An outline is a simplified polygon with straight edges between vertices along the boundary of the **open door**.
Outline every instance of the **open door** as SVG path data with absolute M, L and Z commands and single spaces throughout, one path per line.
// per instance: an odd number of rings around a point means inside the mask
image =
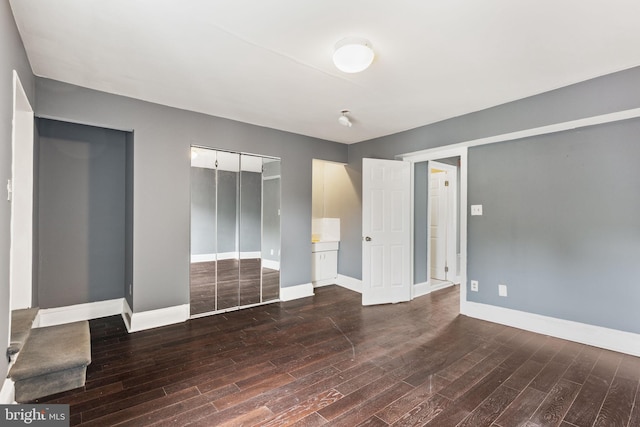
M 363 250 L 362 273 L 363 283 L 362 304 L 367 305 L 402 302 L 411 300 L 410 264 L 410 162 L 364 158 L 363 163 Z
M 429 161 L 429 219 L 430 243 L 429 247 L 430 259 L 430 278 L 439 281 L 455 282 L 457 274 L 457 247 L 456 218 L 457 208 L 456 204 L 457 172 L 457 167 L 434 161 Z

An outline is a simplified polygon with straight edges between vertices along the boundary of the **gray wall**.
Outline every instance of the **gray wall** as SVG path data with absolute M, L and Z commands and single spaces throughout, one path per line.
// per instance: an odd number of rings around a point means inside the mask
M 508 172 L 507 178 L 520 183 L 530 177 L 524 168 L 521 175 L 516 165 L 526 164 L 553 175 L 555 181 L 561 181 L 562 195 L 554 198 L 566 199 L 560 206 L 577 216 L 581 210 L 600 203 L 601 187 L 594 184 L 595 176 L 610 173 L 626 180 L 626 184 L 611 186 L 605 200 L 610 205 L 637 209 L 637 205 L 626 199 L 637 193 L 640 183 L 637 165 L 629 164 L 629 159 L 637 159 L 637 151 L 628 141 L 633 135 L 635 124 L 623 123 L 618 125 L 604 125 L 578 131 L 553 134 L 543 138 L 549 141 L 541 153 L 525 150 L 515 151 L 511 142 L 471 149 L 469 155 L 469 204 L 490 202 L 483 218 L 468 217 L 468 278 L 479 279 L 482 291 L 469 297 L 491 304 L 635 332 L 640 330 L 639 316 L 630 309 L 628 301 L 637 301 L 632 264 L 638 264 L 639 224 L 630 222 L 622 213 L 598 207 L 596 212 L 602 215 L 595 224 L 612 233 L 594 230 L 591 214 L 574 220 L 580 228 L 553 235 L 545 232 L 550 241 L 545 242 L 544 248 L 565 248 L 565 257 L 561 261 L 553 251 L 536 254 L 535 274 L 530 279 L 524 276 L 532 272 L 528 257 L 532 255 L 526 237 L 520 234 L 521 223 L 533 222 L 541 229 L 558 230 L 568 214 L 548 205 L 554 214 L 538 218 L 518 211 L 513 207 L 530 199 L 541 201 L 534 182 L 520 192 L 509 186 L 509 191 L 501 195 L 493 187 L 504 188 L 492 166 Z M 521 100 L 405 132 L 349 146 L 349 165 L 356 188 L 360 189 L 362 157 L 392 158 L 401 154 L 509 132 L 640 107 L 640 68 L 634 68 Z M 361 279 L 361 216 L 360 195 L 347 203 L 352 207 L 350 220 L 358 233 L 343 237 L 341 251 L 347 262 L 340 262 L 340 273 Z M 622 167 L 612 161 L 608 170 L 575 171 L 576 167 L 597 167 L 594 159 L 601 158 L 611 146 Z M 512 281 L 514 297 L 497 299 L 498 280 Z M 509 252 L 510 267 L 483 264 L 481 260 Z M 507 203 L 508 198 L 512 200 L 508 211 L 499 215 L 501 221 L 495 221 L 494 203 Z M 581 284 L 569 276 L 586 280 L 586 271 L 599 280 Z M 534 147 L 538 142 L 527 141 L 515 146 Z M 601 247 L 603 243 L 614 250 L 605 256 Z M 584 138 L 590 143 L 570 145 Z M 553 281 L 542 285 L 537 278 Z M 500 160 L 486 164 L 494 156 Z M 535 161 L 538 154 L 545 162 Z M 501 224 L 515 224 L 510 229 Z
M 425 283 L 429 278 L 429 272 L 427 271 L 428 251 L 429 244 L 427 223 L 428 215 L 428 175 L 429 173 L 428 162 L 421 162 L 415 164 L 414 177 L 414 274 L 413 283 Z
M 469 300 L 575 321 L 632 332 L 640 333 L 640 317 L 637 309 L 640 293 L 636 278 L 640 277 L 640 171 L 637 165 L 640 154 L 640 119 L 512 142 L 474 148 L 469 151 L 469 204 L 483 204 L 483 216 L 470 216 L 468 226 L 468 279 L 479 280 L 479 292 L 468 292 Z M 499 283 L 508 285 L 508 298 L 499 297 L 496 290 Z
M 126 139 L 125 132 L 42 119 L 37 122 L 40 137 L 39 168 L 39 241 L 38 300 L 41 308 L 57 307 L 124 297 L 125 263 Z
M 190 145 L 196 145 L 252 153 L 281 158 L 282 176 L 282 267 L 281 274 L 283 287 L 309 283 L 311 279 L 310 235 L 311 231 L 311 166 L 313 158 L 343 162 L 347 160 L 347 147 L 339 144 L 163 106 L 120 96 L 108 94 L 38 77 L 36 82 L 38 94 L 37 115 L 110 128 L 135 131 L 134 158 L 134 300 L 134 312 L 185 304 L 189 302 Z
M 0 4 L 0 164 L 0 180 L 3 190 L 7 181 L 11 176 L 12 151 L 11 147 L 13 108 L 13 70 L 16 70 L 32 106 L 35 104 L 34 78 L 19 35 L 16 28 L 8 1 L 2 0 Z M 3 193 L 0 204 L 0 342 L 5 343 L 9 342 L 9 321 L 10 317 L 9 302 L 9 281 L 10 219 L 11 205 L 6 202 L 6 193 Z M 8 366 L 6 357 L 0 357 L 0 372 L 5 378 Z

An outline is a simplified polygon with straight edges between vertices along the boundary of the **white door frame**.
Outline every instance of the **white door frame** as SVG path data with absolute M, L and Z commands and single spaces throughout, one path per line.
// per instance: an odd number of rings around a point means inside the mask
M 11 193 L 10 252 L 10 310 L 32 307 L 33 257 L 33 208 L 34 182 L 34 113 L 15 69 L 13 75 L 13 110 L 12 133 L 12 164 Z
M 412 163 L 411 184 L 411 223 L 412 227 L 411 238 L 411 273 L 413 273 L 413 252 L 414 248 L 413 235 L 414 220 L 413 216 L 414 208 L 414 172 L 415 163 L 430 161 L 451 157 L 460 156 L 460 180 L 459 184 L 460 192 L 459 196 L 460 202 L 459 208 L 460 212 L 460 291 L 460 312 L 465 313 L 466 295 L 467 291 L 466 287 L 467 277 L 467 213 L 468 209 L 467 200 L 467 160 L 468 150 L 466 146 L 451 147 L 444 146 L 396 156 L 396 159 L 406 161 Z M 414 290 L 412 285 L 412 298 Z
M 456 247 L 458 236 L 456 231 L 457 201 L 457 173 L 458 167 L 433 160 L 428 162 L 427 187 L 431 190 L 431 169 L 434 167 L 443 170 L 449 174 L 447 176 L 452 185 L 450 191 L 453 196 L 451 200 L 447 200 L 448 207 L 447 212 L 446 225 L 448 232 L 448 236 Z M 431 250 L 431 205 L 428 201 L 427 220 L 427 239 L 429 251 Z M 449 264 L 449 273 L 446 280 L 455 283 L 460 279 L 456 273 L 457 268 L 451 271 L 451 267 Z M 427 269 L 428 275 L 427 282 L 429 286 L 434 286 L 431 282 L 431 255 L 427 259 Z M 451 249 L 447 249 L 446 259 L 448 259 L 453 256 L 454 265 L 457 267 L 457 252 L 455 248 L 451 254 Z

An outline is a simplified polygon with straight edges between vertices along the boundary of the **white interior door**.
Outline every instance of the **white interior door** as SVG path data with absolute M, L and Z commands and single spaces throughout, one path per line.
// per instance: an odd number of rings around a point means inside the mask
M 363 163 L 363 274 L 363 285 L 362 304 L 366 305 L 401 302 L 411 300 L 410 267 L 410 163 L 407 162 L 364 158 Z
M 447 280 L 447 204 L 447 172 L 439 169 L 430 168 L 429 206 L 430 210 L 430 254 L 431 268 L 430 277 L 441 280 Z
M 458 282 L 457 239 L 456 223 L 457 219 L 457 167 L 455 166 L 434 161 L 429 161 L 429 251 L 430 279 Z

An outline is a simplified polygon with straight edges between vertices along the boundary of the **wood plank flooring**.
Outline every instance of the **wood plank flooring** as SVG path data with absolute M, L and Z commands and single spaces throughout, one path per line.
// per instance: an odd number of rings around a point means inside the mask
M 92 359 L 85 387 L 42 399 L 38 402 L 71 404 L 71 425 L 96 426 L 320 426 L 485 426 L 502 427 L 525 426 L 640 426 L 640 362 L 638 358 L 486 322 L 458 315 L 458 287 L 448 288 L 403 304 L 362 307 L 359 294 L 334 286 L 316 289 L 315 297 L 263 306 L 192 320 L 185 323 L 129 334 L 118 316 L 91 321 Z
M 280 275 L 279 271 L 263 267 L 261 269 L 261 259 L 230 259 L 226 260 L 192 263 L 190 267 L 190 303 L 191 315 L 201 314 L 226 309 L 271 301 L 279 298 Z

